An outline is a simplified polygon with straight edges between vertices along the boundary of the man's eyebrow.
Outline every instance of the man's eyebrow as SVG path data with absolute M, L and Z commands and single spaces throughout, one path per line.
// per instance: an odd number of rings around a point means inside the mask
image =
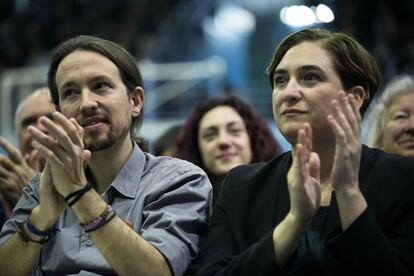
M 109 77 L 105 75 L 95 75 L 97 76 L 93 76 L 91 79 L 92 82 L 100 81 L 105 80 L 105 81 L 109 81 L 111 80 L 110 77 Z
M 24 118 L 21 122 L 21 126 L 26 126 L 32 124 L 34 124 L 37 120 L 40 117 L 36 116 L 31 116 Z
M 74 86 L 76 83 L 73 81 L 68 81 L 64 83 L 63 84 L 60 89 L 62 89 L 68 87 Z
M 111 78 L 105 75 L 99 74 L 101 75 L 96 75 L 91 77 L 88 81 L 89 82 L 106 81 L 111 81 Z M 61 89 L 68 87 L 75 86 L 78 84 L 75 81 L 71 80 L 70 80 L 66 82 L 61 86 Z
M 45 116 L 51 119 L 52 119 L 52 113 L 48 113 L 46 114 L 37 114 L 30 116 L 24 118 L 21 123 L 21 126 L 28 126 L 28 125 L 36 123 L 37 121 L 41 116 Z

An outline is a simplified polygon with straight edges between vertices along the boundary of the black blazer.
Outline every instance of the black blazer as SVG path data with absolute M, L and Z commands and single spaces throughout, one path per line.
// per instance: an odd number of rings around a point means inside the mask
M 368 204 L 367 208 L 345 232 L 341 230 L 336 200 L 333 193 L 329 215 L 334 221 L 329 230 L 329 238 L 325 245 L 331 254 L 343 269 L 342 275 L 414 275 L 414 159 L 397 156 L 363 146 L 359 176 L 360 188 Z M 241 166 L 231 171 L 225 180 L 211 219 L 206 243 L 197 260 L 189 270 L 189 274 L 202 275 L 292 275 L 276 265 L 272 235 L 273 229 L 285 218 L 290 207 L 286 176 L 292 161 L 291 152 L 278 156 L 269 162 Z

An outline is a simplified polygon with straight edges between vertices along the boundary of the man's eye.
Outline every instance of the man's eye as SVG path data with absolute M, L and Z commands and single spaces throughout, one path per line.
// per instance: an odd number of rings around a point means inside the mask
M 64 96 L 64 98 L 66 98 L 77 94 L 77 91 L 74 89 L 66 89 L 68 90 L 64 90 L 63 94 Z
M 95 84 L 94 87 L 95 90 L 105 90 L 111 87 L 110 86 L 108 83 L 104 82 L 99 82 Z

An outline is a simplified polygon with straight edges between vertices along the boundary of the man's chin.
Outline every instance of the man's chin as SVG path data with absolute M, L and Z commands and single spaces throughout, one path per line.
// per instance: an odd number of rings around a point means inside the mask
M 114 141 L 108 140 L 103 140 L 105 141 L 101 141 L 85 142 L 85 149 L 90 150 L 88 151 L 95 152 L 105 150 L 112 147 L 114 145 Z

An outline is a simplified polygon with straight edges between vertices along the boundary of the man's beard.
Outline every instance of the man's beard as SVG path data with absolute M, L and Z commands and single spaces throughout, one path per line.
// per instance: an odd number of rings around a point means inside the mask
M 124 127 L 121 131 L 119 135 L 117 136 L 114 130 L 110 124 L 108 133 L 106 138 L 105 139 L 101 139 L 97 138 L 102 134 L 96 133 L 90 133 L 88 139 L 85 139 L 84 144 L 85 142 L 85 149 L 87 149 L 91 151 L 91 152 L 104 150 L 110 148 L 114 145 L 119 141 L 124 139 L 128 134 L 130 130 L 128 127 Z

